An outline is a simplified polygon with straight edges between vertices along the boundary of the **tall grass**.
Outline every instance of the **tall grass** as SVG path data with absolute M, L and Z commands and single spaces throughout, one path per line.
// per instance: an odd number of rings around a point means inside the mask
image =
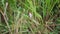
M 60 24 L 59 26 L 60 22 L 60 8 L 59 10 L 60 6 L 60 0 L 0 0 L 0 34 L 58 34 L 59 32 Z M 55 26 L 56 26 L 56 27 L 55 28 Z

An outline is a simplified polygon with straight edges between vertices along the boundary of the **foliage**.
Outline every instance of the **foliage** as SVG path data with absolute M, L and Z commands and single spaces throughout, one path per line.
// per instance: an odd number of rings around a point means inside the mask
M 60 26 L 60 0 L 0 0 L 0 34 L 60 34 L 60 28 L 59 30 Z

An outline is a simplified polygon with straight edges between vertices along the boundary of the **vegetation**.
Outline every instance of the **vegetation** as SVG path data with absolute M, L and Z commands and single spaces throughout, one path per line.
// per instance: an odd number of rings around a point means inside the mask
M 60 34 L 60 0 L 0 0 L 0 34 Z

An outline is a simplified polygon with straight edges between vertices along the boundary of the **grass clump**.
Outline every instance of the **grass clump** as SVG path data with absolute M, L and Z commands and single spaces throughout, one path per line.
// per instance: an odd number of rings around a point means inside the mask
M 59 27 L 60 29 L 60 0 L 0 0 L 0 34 L 59 34 L 60 33 L 59 29 L 60 31 Z

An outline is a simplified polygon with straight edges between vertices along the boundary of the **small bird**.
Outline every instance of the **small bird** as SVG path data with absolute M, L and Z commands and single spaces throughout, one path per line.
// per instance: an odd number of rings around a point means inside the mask
M 31 12 L 29 12 L 29 17 L 32 18 L 32 16 L 33 16 Z

